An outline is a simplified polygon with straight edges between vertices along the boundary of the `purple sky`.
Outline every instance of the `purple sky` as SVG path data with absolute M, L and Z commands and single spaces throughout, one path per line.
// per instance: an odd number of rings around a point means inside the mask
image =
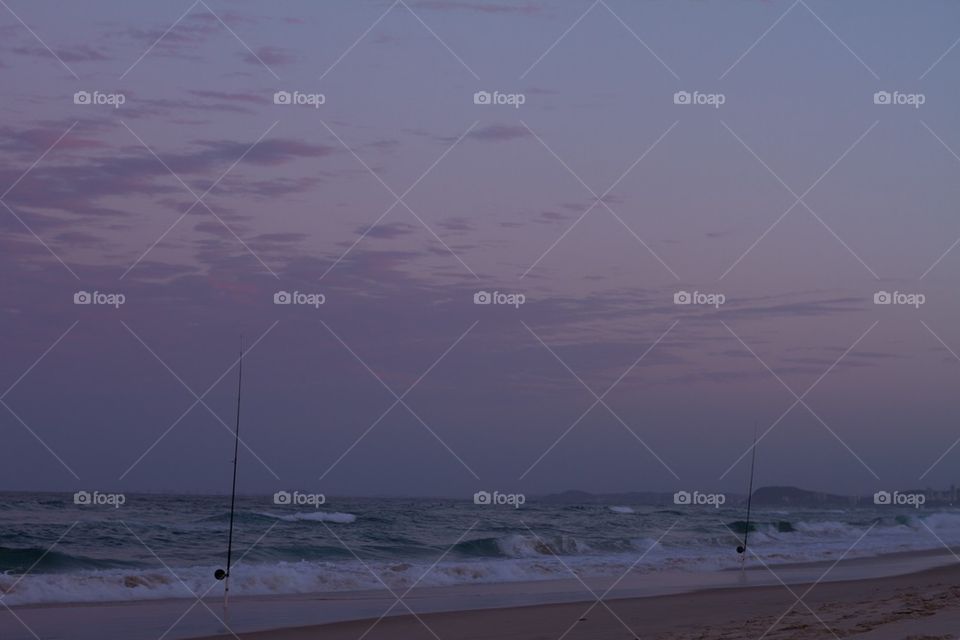
M 227 489 L 239 335 L 254 345 L 245 362 L 241 490 L 310 487 L 331 494 L 465 494 L 484 487 L 527 491 L 713 488 L 742 491 L 747 470 L 740 457 L 760 431 L 759 482 L 849 492 L 960 482 L 960 407 L 960 277 L 960 91 L 960 6 L 950 2 L 623 2 L 494 2 L 442 0 L 265 4 L 252 2 L 58 3 L 10 1 L 0 9 L 0 330 L 4 337 L 0 373 L 0 488 L 220 491 Z M 473 304 L 480 290 L 524 294 L 523 306 Z M 723 294 L 723 306 L 673 304 L 680 290 Z M 323 306 L 273 304 L 277 291 L 324 294 Z M 123 294 L 122 306 L 73 304 L 77 291 Z M 924 295 L 922 306 L 873 304 L 877 291 Z M 274 104 L 276 91 L 324 95 L 321 106 Z M 523 105 L 473 103 L 477 91 L 523 94 Z M 723 105 L 675 104 L 675 92 L 722 95 Z M 75 104 L 75 92 L 123 96 L 123 105 Z M 874 104 L 883 90 L 894 97 L 923 104 Z

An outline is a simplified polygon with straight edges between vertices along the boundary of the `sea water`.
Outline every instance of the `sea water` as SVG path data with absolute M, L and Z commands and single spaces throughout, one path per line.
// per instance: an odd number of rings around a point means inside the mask
M 698 509 L 632 504 L 539 504 L 532 497 L 521 507 L 474 504 L 467 500 L 419 499 L 333 499 L 312 509 L 274 504 L 273 496 L 243 496 L 237 501 L 231 592 L 235 595 L 305 594 L 419 586 L 505 583 L 599 577 L 617 578 L 630 568 L 633 574 L 685 571 L 700 572 L 739 567 L 735 548 L 744 530 L 742 506 Z M 76 505 L 71 494 L 0 494 L 0 589 L 6 604 L 122 601 L 188 597 L 209 593 L 215 586 L 214 571 L 224 566 L 230 498 L 221 496 L 127 495 L 123 505 Z M 960 510 L 874 507 L 843 509 L 755 510 L 748 541 L 756 562 L 771 566 L 928 549 L 943 549 L 943 544 L 960 544 Z

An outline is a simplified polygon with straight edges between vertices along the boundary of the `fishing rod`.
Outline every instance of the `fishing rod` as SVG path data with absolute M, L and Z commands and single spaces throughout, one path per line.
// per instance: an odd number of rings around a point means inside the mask
M 755 430 L 754 443 L 752 449 L 750 476 L 748 491 L 746 515 L 745 528 L 743 540 L 742 544 L 737 547 L 737 553 L 741 555 L 741 567 L 745 558 L 745 554 L 750 526 L 750 520 L 755 466 L 757 443 L 757 435 Z
M 235 443 L 233 465 L 233 472 L 231 496 L 229 525 L 228 542 L 226 560 L 226 569 L 217 569 L 214 575 L 217 581 L 224 580 L 224 608 L 227 609 L 229 589 L 229 583 L 232 555 L 232 543 L 233 537 L 236 493 L 237 471 L 239 435 L 242 382 L 243 341 L 242 336 L 239 361 L 235 435 Z

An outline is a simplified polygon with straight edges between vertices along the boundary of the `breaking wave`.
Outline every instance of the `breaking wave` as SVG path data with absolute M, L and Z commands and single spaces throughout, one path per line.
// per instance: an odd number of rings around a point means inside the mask
M 313 512 L 297 512 L 293 514 L 277 514 L 266 512 L 257 512 L 257 514 L 265 517 L 288 522 L 329 522 L 341 524 L 349 524 L 356 521 L 356 516 L 348 513 L 332 512 L 315 511 Z

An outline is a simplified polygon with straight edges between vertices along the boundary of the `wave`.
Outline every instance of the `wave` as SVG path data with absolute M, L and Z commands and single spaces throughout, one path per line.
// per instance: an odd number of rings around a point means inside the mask
M 340 524 L 349 524 L 355 522 L 356 516 L 348 513 L 332 512 L 315 511 L 313 512 L 298 512 L 291 514 L 276 514 L 268 512 L 257 512 L 257 515 L 287 522 L 299 522 L 304 521 L 311 522 L 328 522 Z
M 542 556 L 577 555 L 588 553 L 592 550 L 588 544 L 569 536 L 542 537 L 514 534 L 506 536 L 482 538 L 460 542 L 452 549 L 461 556 L 476 557 L 527 558 Z
M 709 571 L 737 567 L 738 557 L 733 550 L 747 526 L 740 509 L 656 509 L 640 506 L 590 504 L 581 508 L 541 506 L 524 511 L 489 510 L 471 538 L 449 547 L 475 517 L 457 505 L 408 503 L 344 502 L 339 511 L 286 508 L 262 501 L 236 512 L 244 549 L 273 524 L 277 525 L 272 534 L 256 545 L 235 572 L 231 585 L 238 595 L 302 594 L 384 588 L 379 579 L 399 590 L 420 581 L 423 586 L 570 579 L 570 568 L 579 576 L 616 579 L 629 568 L 641 574 L 669 571 Z M 70 537 L 47 554 L 47 546 L 58 530 L 49 526 L 50 518 L 4 516 L 0 523 L 0 595 L 9 604 L 140 600 L 162 598 L 192 598 L 191 589 L 200 594 L 213 584 L 212 573 L 217 566 L 229 516 L 219 502 L 188 508 L 143 509 L 126 518 L 173 569 L 177 578 L 162 568 L 114 522 L 87 521 L 88 535 Z M 875 526 L 848 556 L 859 557 L 939 547 L 927 527 L 950 545 L 960 544 L 960 510 L 912 510 L 858 509 L 838 512 L 809 509 L 791 511 L 758 509 L 751 514 L 749 541 L 753 551 L 768 565 L 840 558 L 866 529 Z M 341 530 L 350 547 L 346 548 L 323 525 Z
M 950 530 L 955 531 L 960 529 L 960 514 L 954 513 L 933 513 L 921 518 L 926 525 L 935 530 Z M 919 518 L 912 517 L 908 517 L 910 526 L 913 526 L 915 521 Z
M 29 571 L 38 573 L 119 568 L 138 566 L 134 563 L 104 560 L 78 555 L 73 555 L 52 550 L 33 547 L 23 548 L 14 548 L 0 547 L 0 572 L 15 575 L 24 573 Z
M 756 531 L 758 526 L 756 522 L 748 523 L 742 520 L 738 520 L 726 524 L 726 527 L 735 533 L 742 534 L 748 531 L 752 532 Z
M 540 560 L 462 561 L 446 561 L 434 566 L 429 562 L 360 562 L 344 560 L 327 561 L 278 562 L 269 564 L 242 564 L 235 568 L 231 577 L 231 593 L 237 595 L 278 595 L 382 589 L 385 582 L 393 590 L 401 590 L 417 584 L 425 586 L 445 586 L 470 583 L 498 583 L 569 578 L 568 570 L 560 563 Z M 175 576 L 166 571 L 109 570 L 62 574 L 32 574 L 20 582 L 13 576 L 0 574 L 0 594 L 8 605 L 44 603 L 130 601 L 176 598 L 194 598 L 193 593 L 202 593 L 211 587 L 213 567 L 174 567 Z
M 316 511 L 287 513 L 276 513 L 265 511 L 237 511 L 234 519 L 238 522 L 247 522 L 252 523 L 261 522 L 265 519 L 292 521 L 306 520 L 349 523 L 357 519 L 354 514 L 335 512 Z M 230 511 L 225 511 L 212 515 L 200 518 L 195 522 L 212 524 L 219 523 L 228 524 L 230 520 Z
M 710 571 L 738 566 L 728 530 L 720 532 L 680 534 L 663 538 L 636 536 L 620 540 L 591 538 L 591 545 L 574 536 L 519 533 L 482 537 L 457 543 L 443 561 L 433 566 L 433 558 L 367 559 L 364 564 L 345 554 L 333 555 L 334 548 L 310 547 L 311 553 L 301 552 L 301 548 L 271 549 L 275 557 L 241 564 L 234 573 L 230 588 L 238 595 L 301 594 L 382 588 L 381 579 L 393 589 L 403 589 L 412 585 L 435 586 L 569 579 L 571 567 L 580 576 L 620 577 L 627 568 L 644 574 L 668 570 Z M 67 602 L 118 601 L 192 597 L 190 590 L 201 593 L 211 586 L 213 566 L 174 567 L 175 577 L 168 572 L 144 568 L 108 568 L 74 565 L 78 570 L 67 572 L 36 572 L 19 581 L 16 576 L 0 574 L 0 593 L 8 604 Z M 863 531 L 839 521 L 794 521 L 776 520 L 751 522 L 752 549 L 769 563 L 830 559 L 846 553 L 853 533 Z M 911 524 L 902 524 L 893 519 L 878 528 L 849 556 L 868 555 L 901 549 L 903 544 L 919 547 L 926 539 L 915 534 L 923 524 L 944 531 L 960 523 L 960 514 L 922 514 L 909 518 Z M 265 512 L 264 517 L 287 521 L 336 517 L 335 513 L 278 514 Z M 40 549 L 2 550 L 19 566 L 37 559 Z

